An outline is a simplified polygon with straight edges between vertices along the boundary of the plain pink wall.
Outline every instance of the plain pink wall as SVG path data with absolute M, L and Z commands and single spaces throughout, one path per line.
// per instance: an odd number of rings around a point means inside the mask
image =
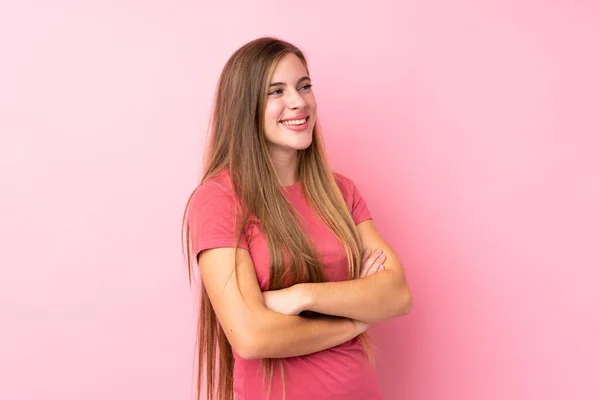
M 260 35 L 275 34 L 304 48 L 309 59 L 330 155 L 335 168 L 355 179 L 369 204 L 381 231 L 399 253 L 414 289 L 415 309 L 409 316 L 371 328 L 381 350 L 378 372 L 387 400 L 599 399 L 599 371 L 600 195 L 600 50 L 599 7 L 591 2 L 485 1 L 368 2 L 368 8 L 350 8 L 347 2 L 254 2 L 132 1 L 58 1 L 0 3 L 1 258 L 0 283 L 0 399 L 9 400 L 191 399 L 195 312 L 180 253 L 179 230 L 184 203 L 197 181 L 209 110 L 219 70 L 236 47 Z

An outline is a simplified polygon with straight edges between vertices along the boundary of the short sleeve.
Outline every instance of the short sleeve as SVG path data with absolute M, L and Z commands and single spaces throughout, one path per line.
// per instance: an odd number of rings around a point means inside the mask
M 209 181 L 199 186 L 191 197 L 188 210 L 188 219 L 191 241 L 191 249 L 196 257 L 202 250 L 221 247 L 235 247 L 237 239 L 236 235 L 237 231 L 236 221 L 241 217 L 232 193 L 219 185 Z M 238 247 L 248 249 L 246 237 L 242 230 Z
M 366 203 L 359 190 L 352 180 L 339 173 L 335 174 L 340 188 L 348 206 L 355 224 L 357 225 L 364 221 L 373 218 Z

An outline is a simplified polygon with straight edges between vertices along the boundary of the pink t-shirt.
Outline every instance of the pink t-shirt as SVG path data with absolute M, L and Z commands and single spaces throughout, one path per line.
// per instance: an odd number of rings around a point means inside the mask
M 382 396 L 376 380 L 374 369 L 368 360 L 361 345 L 356 338 L 338 346 L 308 355 L 283 359 L 285 375 L 286 400 L 381 400 Z M 229 178 L 228 171 L 224 171 L 198 187 L 191 200 L 188 213 L 193 253 L 197 254 L 206 249 L 222 247 L 233 247 L 235 243 L 235 215 L 239 215 Z M 287 198 L 294 208 L 305 218 L 302 225 L 322 256 L 324 271 L 328 281 L 347 280 L 347 259 L 343 248 L 333 233 L 329 231 L 313 212 L 306 201 L 300 182 L 285 188 Z M 234 391 L 238 400 L 266 400 L 266 390 L 262 383 L 260 360 L 244 360 L 234 352 Z M 259 225 L 250 221 L 241 236 L 239 247 L 248 250 L 253 261 L 261 291 L 269 290 L 269 253 L 265 235 L 259 229 Z M 367 206 L 353 182 L 344 176 L 336 173 L 336 179 L 356 225 L 372 217 Z M 281 377 L 277 366 L 274 370 L 270 400 L 282 399 Z

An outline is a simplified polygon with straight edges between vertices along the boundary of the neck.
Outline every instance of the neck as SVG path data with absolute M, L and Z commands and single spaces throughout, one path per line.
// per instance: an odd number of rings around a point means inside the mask
M 298 168 L 298 151 L 296 150 L 286 152 L 271 152 L 271 157 L 277 174 L 280 181 L 283 186 L 290 186 L 296 183 L 299 179 Z

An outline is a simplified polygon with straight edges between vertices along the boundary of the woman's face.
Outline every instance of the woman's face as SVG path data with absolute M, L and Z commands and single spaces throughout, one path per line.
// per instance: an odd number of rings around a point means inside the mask
M 264 127 L 266 136 L 270 151 L 275 156 L 308 148 L 312 142 L 313 130 L 315 125 L 317 104 L 311 88 L 311 82 L 307 72 L 299 58 L 294 54 L 288 53 L 277 64 L 271 80 L 266 103 Z

